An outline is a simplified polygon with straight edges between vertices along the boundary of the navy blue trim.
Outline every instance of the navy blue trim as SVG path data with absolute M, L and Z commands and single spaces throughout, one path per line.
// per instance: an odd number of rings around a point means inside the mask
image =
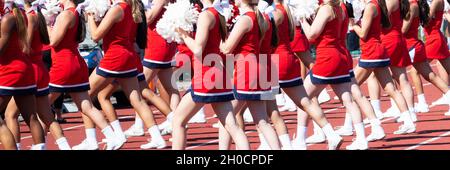
M 279 83 L 280 88 L 286 88 L 299 86 L 303 85 L 303 81 L 300 77 L 300 79 L 293 81 L 284 83 L 280 82 Z
M 359 66 L 363 68 L 377 68 L 390 66 L 390 60 L 386 61 L 374 62 L 367 62 L 361 61 L 361 58 L 359 61 Z
M 311 82 L 314 84 L 338 84 L 351 82 L 351 79 L 349 74 L 347 77 L 346 77 L 331 79 L 323 79 L 315 77 L 314 78 L 313 74 L 311 70 L 309 73 L 310 79 L 311 77 Z
M 143 60 L 142 65 L 143 63 L 143 66 L 148 68 L 151 69 L 166 69 L 174 67 L 172 64 L 172 61 L 171 63 L 163 64 L 159 63 L 155 63 Z
M 271 89 L 266 92 L 267 93 L 261 94 L 252 94 L 240 93 L 235 89 L 233 89 L 233 93 L 236 100 L 253 101 L 270 100 L 274 99 L 274 97 Z
M 137 76 L 138 82 L 145 81 L 145 75 L 143 74 L 139 75 L 139 73 Z
M 35 95 L 35 96 L 39 97 L 48 96 L 50 92 L 49 88 L 46 88 L 48 89 L 41 91 L 37 91 Z
M 190 93 L 192 97 L 194 102 L 199 103 L 211 103 L 224 102 L 231 101 L 235 99 L 233 93 L 228 94 L 224 95 L 216 96 L 203 96 L 195 95 L 192 89 L 191 88 L 187 90 L 186 94 Z
M 27 95 L 34 95 L 36 93 L 37 89 L 35 86 L 34 88 L 24 89 L 8 90 L 10 89 L 0 89 L 0 96 L 10 96 Z
M 96 69 L 96 74 L 106 78 L 127 78 L 136 77 L 138 74 L 137 70 L 132 71 L 127 73 L 123 73 L 119 74 L 109 73 L 102 70 L 98 67 Z
M 355 78 L 355 74 L 354 71 L 351 71 L 349 72 L 350 78 Z
M 80 86 L 74 87 L 57 87 L 50 85 L 49 84 L 49 88 L 50 92 L 65 93 L 76 92 L 84 92 L 90 90 L 90 88 L 89 84 L 87 85 Z

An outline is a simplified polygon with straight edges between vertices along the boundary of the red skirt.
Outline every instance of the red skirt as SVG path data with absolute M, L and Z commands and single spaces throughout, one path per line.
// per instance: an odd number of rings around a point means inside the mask
M 350 76 L 350 72 L 348 60 L 348 56 L 344 50 L 340 48 L 317 48 L 316 53 L 316 62 L 312 69 L 310 73 L 311 77 L 312 84 L 336 84 L 349 82 L 351 81 Z M 341 67 L 345 65 L 347 67 Z
M 392 36 L 385 36 L 382 40 L 382 44 L 383 44 L 386 50 L 387 55 L 390 57 L 391 66 L 400 67 L 406 67 L 410 65 L 411 65 L 411 61 L 409 55 L 406 42 L 404 38 L 400 36 L 390 37 Z
M 418 63 L 425 62 L 427 59 L 427 57 L 424 43 L 422 41 L 414 39 L 410 40 L 407 40 L 407 46 L 409 50 L 409 54 L 412 62 L 414 63 Z
M 32 64 L 34 71 L 36 84 L 37 86 L 37 91 L 36 96 L 47 96 L 49 93 L 49 87 L 50 77 L 49 72 L 44 64 L 42 60 L 32 60 Z M 37 57 L 35 58 L 39 59 L 42 57 Z
M 89 73 L 87 65 L 83 58 L 79 54 L 77 50 L 71 50 L 65 49 L 57 52 L 52 48 L 52 66 L 50 70 L 50 81 L 49 85 L 50 89 L 50 92 L 81 92 L 90 90 L 89 81 Z
M 426 36 L 426 40 L 425 44 L 426 48 L 426 54 L 429 60 L 430 59 L 437 59 L 442 60 L 440 59 L 445 59 L 450 56 L 450 55 L 446 40 L 442 33 L 440 32 L 438 33 L 433 33 L 428 36 Z
M 176 51 L 177 48 L 176 43 L 167 43 L 167 41 L 159 35 L 156 31 L 152 30 L 148 32 L 147 48 L 145 50 L 145 55 L 144 59 L 143 64 L 145 67 L 150 68 L 162 69 L 171 68 L 174 64 L 174 58 Z
M 23 56 L 10 57 L 13 55 L 18 55 L 16 54 L 3 54 L 0 58 L 0 96 L 28 95 L 35 94 L 36 90 L 35 74 L 34 73 L 33 67 L 29 59 Z
M 293 51 L 293 52 L 297 53 L 300 52 L 304 52 L 308 50 L 309 50 L 310 46 L 308 40 L 304 34 L 302 32 L 302 28 L 299 26 L 297 26 L 295 31 L 295 35 L 294 39 L 290 44 Z

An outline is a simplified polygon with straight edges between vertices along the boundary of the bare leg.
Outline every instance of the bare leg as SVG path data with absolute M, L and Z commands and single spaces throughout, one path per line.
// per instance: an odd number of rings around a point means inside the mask
M 194 102 L 191 95 L 190 94 L 186 94 L 181 100 L 179 105 L 175 111 L 174 109 L 174 114 L 176 115 L 172 123 L 173 128 L 172 139 L 173 137 L 172 144 L 172 149 L 175 150 L 181 150 L 186 148 L 186 140 L 187 138 L 186 125 L 188 122 L 195 114 L 197 112 L 203 107 L 203 104 Z
M 20 141 L 21 136 L 20 133 L 20 129 L 18 120 L 19 112 L 16 104 L 14 100 L 15 99 L 11 99 L 8 104 L 7 108 L 5 111 L 5 119 L 6 125 L 14 137 L 16 143 L 20 143 L 21 139 Z
M 33 137 L 34 144 L 40 144 L 45 143 L 45 138 L 43 129 L 38 119 L 38 117 L 36 113 L 36 99 L 34 95 L 27 95 L 23 96 L 14 96 L 14 99 L 17 104 L 18 109 L 24 118 L 25 121 L 30 128 L 31 133 Z

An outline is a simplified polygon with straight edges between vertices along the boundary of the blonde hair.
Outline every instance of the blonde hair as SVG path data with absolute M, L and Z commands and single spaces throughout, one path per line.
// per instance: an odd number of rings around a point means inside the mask
M 130 4 L 132 9 L 132 13 L 133 19 L 135 23 L 139 23 L 143 22 L 144 18 L 143 20 L 141 9 L 142 7 L 139 1 L 140 0 L 127 0 L 129 4 Z
M 295 26 L 293 18 L 290 10 L 287 3 L 286 4 L 285 0 L 279 0 L 282 4 L 287 14 L 288 18 L 288 22 L 289 32 L 290 40 L 291 42 L 294 38 L 295 34 Z
M 23 51 L 28 51 L 30 50 L 30 46 L 27 42 L 27 26 L 26 19 L 22 12 L 14 2 L 12 12 L 15 17 L 17 32 L 20 42 L 22 45 Z

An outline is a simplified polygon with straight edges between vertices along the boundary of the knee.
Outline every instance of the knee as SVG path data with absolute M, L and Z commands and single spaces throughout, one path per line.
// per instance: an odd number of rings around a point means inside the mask
M 146 97 L 151 98 L 155 96 L 155 95 L 150 89 L 146 88 L 142 90 L 142 95 Z

